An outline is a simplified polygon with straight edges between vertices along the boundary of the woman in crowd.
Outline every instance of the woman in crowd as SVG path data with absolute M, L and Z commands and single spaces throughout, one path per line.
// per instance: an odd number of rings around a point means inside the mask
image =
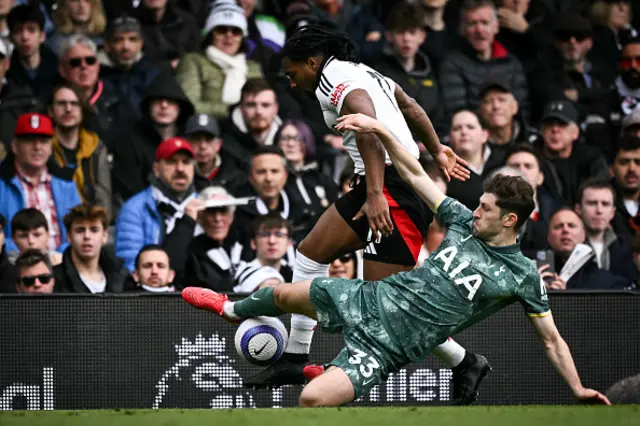
M 103 36 L 106 26 L 106 19 L 103 7 L 102 0 L 59 0 L 52 17 L 56 29 L 47 39 L 46 43 L 58 56 L 60 53 L 60 47 L 63 40 L 73 34 L 83 34 L 91 38 L 99 48 L 103 43 Z
M 203 52 L 186 54 L 181 60 L 176 71 L 178 81 L 194 106 L 197 113 L 208 114 L 220 119 L 227 118 L 229 106 L 239 103 L 242 88 L 247 79 L 262 77 L 261 67 L 259 63 L 246 59 L 245 54 L 247 48 L 246 39 L 248 32 L 247 22 L 243 9 L 234 2 L 218 1 L 208 17 L 205 29 Z
M 356 253 L 349 253 L 336 259 L 330 264 L 329 271 L 329 277 L 333 278 L 348 279 L 355 279 L 362 276 L 358 272 L 359 259 Z
M 614 1 L 596 0 L 591 7 L 591 19 L 594 25 L 593 49 L 592 56 L 604 61 L 614 70 L 622 49 L 626 42 L 638 35 L 636 30 L 632 27 L 632 6 L 630 0 L 620 0 Z
M 317 162 L 313 161 L 316 152 L 314 136 L 311 129 L 303 120 L 291 119 L 285 121 L 278 130 L 274 139 L 283 151 L 290 167 L 291 178 L 294 178 L 298 190 L 307 203 L 313 206 L 314 210 L 322 212 L 338 198 L 338 189 L 335 183 L 319 169 Z

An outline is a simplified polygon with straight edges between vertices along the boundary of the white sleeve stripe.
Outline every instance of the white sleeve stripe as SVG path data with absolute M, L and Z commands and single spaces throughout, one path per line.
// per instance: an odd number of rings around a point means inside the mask
M 254 266 L 248 263 L 245 264 L 240 266 L 237 271 L 235 275 L 235 279 L 239 281 L 243 281 L 247 276 L 260 269 L 260 267 Z

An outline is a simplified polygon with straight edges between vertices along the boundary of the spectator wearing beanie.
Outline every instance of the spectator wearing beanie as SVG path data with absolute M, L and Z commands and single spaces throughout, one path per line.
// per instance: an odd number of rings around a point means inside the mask
M 175 5 L 173 1 L 165 0 L 141 0 L 133 15 L 141 22 L 144 39 L 145 53 L 153 63 L 169 62 L 175 69 L 184 53 L 193 52 L 197 50 L 201 42 L 200 30 L 195 18 Z
M 224 0 L 216 3 L 207 20 L 202 52 L 188 54 L 183 57 L 176 71 L 178 81 L 193 104 L 197 113 L 201 113 L 211 115 L 219 119 L 226 118 L 230 106 L 236 104 L 240 101 L 242 87 L 248 79 L 262 77 L 261 67 L 259 63 L 246 59 L 245 54 L 247 48 L 246 39 L 248 33 L 247 22 L 242 8 L 238 6 L 232 1 Z

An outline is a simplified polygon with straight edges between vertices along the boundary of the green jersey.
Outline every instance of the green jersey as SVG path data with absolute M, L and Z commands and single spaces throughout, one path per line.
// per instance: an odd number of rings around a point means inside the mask
M 446 197 L 435 210 L 438 220 L 447 230 L 444 241 L 419 268 L 383 279 L 378 284 L 377 295 L 380 314 L 384 327 L 403 349 L 411 360 L 419 360 L 447 338 L 478 322 L 514 302 L 520 302 L 529 316 L 542 316 L 550 314 L 545 286 L 538 273 L 534 262 L 523 255 L 518 244 L 502 247 L 492 247 L 472 235 L 473 213 L 456 200 Z

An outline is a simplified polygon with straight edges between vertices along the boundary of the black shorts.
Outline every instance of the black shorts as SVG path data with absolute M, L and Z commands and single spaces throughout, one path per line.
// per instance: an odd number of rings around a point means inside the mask
M 393 166 L 387 166 L 385 170 L 383 191 L 389 205 L 391 217 L 394 225 L 394 230 L 390 236 L 382 238 L 380 243 L 375 244 L 366 216 L 354 222 L 352 219 L 359 211 L 364 204 L 367 196 L 366 183 L 364 176 L 357 177 L 358 181 L 351 191 L 342 196 L 335 204 L 337 210 L 342 217 L 351 227 L 366 245 L 364 252 L 364 259 L 390 264 L 410 266 L 415 266 L 427 231 L 433 217 L 432 212 L 407 183 L 403 181 Z

